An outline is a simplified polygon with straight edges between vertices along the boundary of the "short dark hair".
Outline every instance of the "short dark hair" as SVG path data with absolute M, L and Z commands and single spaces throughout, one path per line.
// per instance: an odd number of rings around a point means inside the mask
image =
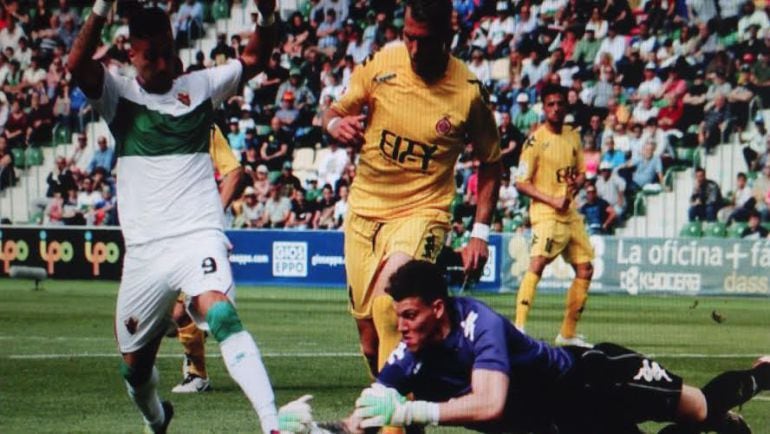
M 412 18 L 421 23 L 427 23 L 431 29 L 448 38 L 451 33 L 451 24 L 452 2 L 449 0 L 407 0 L 406 7 L 410 8 Z
M 560 94 L 566 101 L 567 97 L 567 89 L 559 85 L 549 83 L 542 88 L 541 93 L 541 99 L 544 103 L 548 96 L 555 94 Z
M 741 178 L 745 180 L 747 179 L 747 175 L 743 172 L 739 172 L 736 176 L 737 178 Z
M 387 291 L 391 296 L 397 302 L 410 297 L 418 297 L 427 304 L 439 299 L 446 300 L 449 296 L 446 282 L 443 274 L 441 268 L 437 265 L 430 262 L 419 260 L 411 260 L 402 266 L 390 277 Z
M 129 17 L 129 36 L 140 39 L 148 39 L 165 34 L 172 34 L 170 21 L 165 11 L 157 7 L 152 7 L 146 8 L 140 5 L 136 5 L 130 8 Z

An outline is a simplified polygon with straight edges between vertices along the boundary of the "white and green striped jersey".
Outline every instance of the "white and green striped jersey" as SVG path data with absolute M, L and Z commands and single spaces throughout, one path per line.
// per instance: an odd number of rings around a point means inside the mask
M 118 212 L 126 245 L 133 245 L 207 229 L 223 230 L 224 220 L 209 154 L 209 132 L 213 121 L 214 109 L 236 91 L 242 74 L 241 61 L 232 61 L 225 65 L 198 71 L 178 77 L 170 90 L 164 94 L 152 94 L 145 91 L 136 80 L 113 74 L 106 70 L 101 99 L 91 101 L 105 119 L 115 139 L 118 159 L 117 171 Z

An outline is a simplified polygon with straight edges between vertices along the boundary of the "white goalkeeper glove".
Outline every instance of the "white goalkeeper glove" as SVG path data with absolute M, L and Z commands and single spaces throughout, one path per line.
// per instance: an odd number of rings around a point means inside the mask
M 115 0 L 96 0 L 91 11 L 95 14 L 101 17 L 106 17 L 112 9 L 115 2 Z
M 439 421 L 439 404 L 423 401 L 409 401 L 396 390 L 377 383 L 364 390 L 356 401 L 356 408 L 352 417 L 361 420 L 359 427 L 366 428 L 389 426 L 406 426 L 414 424 L 422 425 L 426 424 L 437 425 Z
M 283 433 L 308 434 L 311 430 L 313 426 L 312 409 L 309 402 L 313 397 L 310 395 L 304 395 L 298 399 L 290 402 L 281 407 L 278 412 L 279 430 Z

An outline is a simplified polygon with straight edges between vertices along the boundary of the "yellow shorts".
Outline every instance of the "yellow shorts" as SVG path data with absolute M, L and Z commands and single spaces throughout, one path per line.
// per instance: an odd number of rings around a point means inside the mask
M 346 215 L 344 226 L 344 252 L 351 314 L 357 319 L 370 319 L 373 299 L 372 292 L 376 277 L 380 269 L 390 255 L 395 252 L 402 252 L 416 259 L 435 262 L 445 242 L 446 236 L 450 229 L 448 212 L 433 211 L 385 222 L 373 221 L 350 212 Z
M 595 257 L 582 216 L 572 219 L 568 222 L 562 222 L 552 219 L 541 221 L 532 226 L 532 243 L 530 251 L 530 257 L 542 256 L 551 259 L 560 254 L 571 264 L 580 264 L 589 262 Z

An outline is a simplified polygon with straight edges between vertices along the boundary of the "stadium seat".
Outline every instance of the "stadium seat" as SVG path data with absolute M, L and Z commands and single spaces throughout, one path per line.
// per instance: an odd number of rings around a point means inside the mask
M 209 24 L 213 24 L 215 21 L 213 14 L 213 7 L 210 1 L 204 1 L 203 3 L 202 1 L 203 11 L 203 20 L 204 22 Z
M 697 221 L 693 222 L 689 222 L 684 225 L 680 231 L 680 237 L 689 238 L 698 238 L 702 236 L 703 232 L 701 222 Z
M 71 129 L 67 126 L 61 124 L 57 124 L 53 129 L 54 133 L 54 146 L 62 145 L 68 145 L 72 143 L 72 134 Z
M 675 150 L 676 158 L 678 161 L 677 170 L 683 170 L 689 167 L 696 167 L 699 163 L 700 157 L 697 148 L 681 147 L 676 147 Z
M 294 151 L 293 156 L 293 167 L 295 171 L 298 170 L 310 171 L 314 169 L 315 150 L 312 148 L 299 148 Z
M 727 228 L 725 223 L 719 222 L 712 222 L 705 225 L 704 231 L 704 235 L 708 237 L 723 238 L 727 237 Z
M 11 148 L 11 152 L 14 164 L 15 167 L 20 168 L 26 168 L 26 162 L 24 149 L 20 148 Z
M 28 167 L 42 166 L 44 161 L 44 156 L 42 150 L 38 147 L 30 147 L 26 149 L 25 161 Z
M 221 1 L 219 0 L 214 2 L 212 11 L 212 15 L 215 20 L 224 19 L 228 19 L 230 16 L 230 9 L 228 5 L 227 1 Z
M 315 157 L 313 165 L 313 169 L 317 171 L 321 160 L 328 154 L 331 152 L 328 148 L 321 148 L 315 152 Z
M 728 235 L 732 238 L 741 238 L 741 235 L 744 229 L 748 226 L 747 223 L 743 222 L 733 222 L 731 226 L 728 229 Z
M 255 127 L 255 132 L 256 136 L 265 136 L 271 133 L 272 132 L 272 128 L 268 125 L 261 124 L 257 124 Z

